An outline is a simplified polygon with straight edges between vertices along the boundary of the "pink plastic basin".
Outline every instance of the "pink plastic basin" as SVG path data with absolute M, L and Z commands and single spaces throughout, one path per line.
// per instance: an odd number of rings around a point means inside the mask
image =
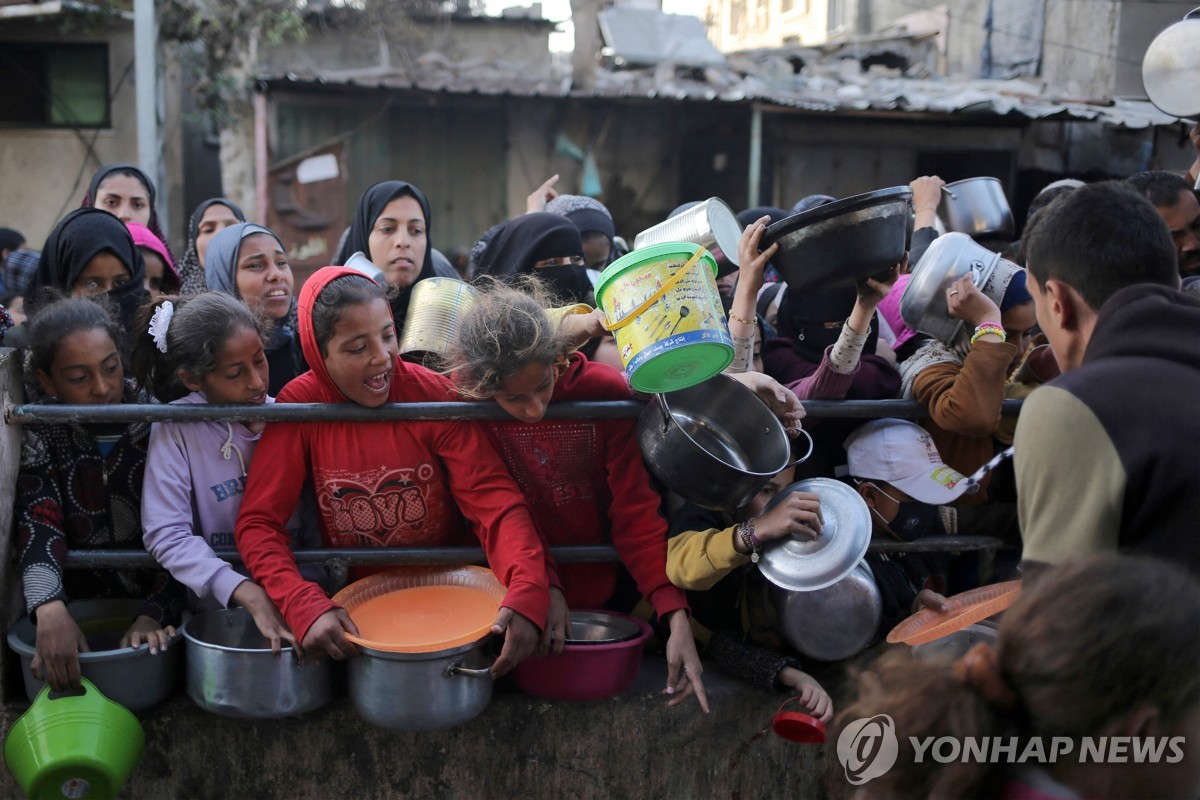
M 651 627 L 642 620 L 611 612 L 602 612 L 635 622 L 640 631 L 639 635 L 626 641 L 603 644 L 567 644 L 561 654 L 542 657 L 533 655 L 516 667 L 511 674 L 516 685 L 528 694 L 552 700 L 591 701 L 615 697 L 627 691 L 636 679 L 640 667 L 644 643 L 651 637 Z

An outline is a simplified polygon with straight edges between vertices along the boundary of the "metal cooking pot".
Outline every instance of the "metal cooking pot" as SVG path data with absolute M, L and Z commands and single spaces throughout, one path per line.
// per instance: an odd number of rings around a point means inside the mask
M 137 614 L 141 600 L 97 599 L 72 602 L 69 607 L 71 615 L 88 639 L 91 652 L 80 652 L 79 657 L 81 674 L 95 685 L 105 697 L 133 711 L 144 710 L 160 702 L 173 692 L 179 680 L 183 658 L 183 642 L 177 637 L 171 640 L 166 649 L 152 655 L 145 644 L 138 648 L 117 648 L 120 638 Z M 33 678 L 30 667 L 35 654 L 36 627 L 27 615 L 13 625 L 7 636 L 8 644 L 20 657 L 26 695 L 32 703 L 45 683 Z
M 718 277 L 735 272 L 739 269 L 738 247 L 743 229 L 731 208 L 719 198 L 712 197 L 689 208 L 639 233 L 634 240 L 634 251 L 651 245 L 675 242 L 688 242 L 700 245 L 712 254 L 718 266 Z
M 789 591 L 771 583 L 769 596 L 776 615 L 776 627 L 785 640 L 802 655 L 822 661 L 838 661 L 855 655 L 867 648 L 876 637 L 882 616 L 882 599 L 872 573 L 865 561 L 860 561 L 849 574 L 834 584 L 815 591 Z
M 387 652 L 359 646 L 360 656 L 349 660 L 349 692 L 356 710 L 363 718 L 380 727 L 402 731 L 429 731 L 459 726 L 483 712 L 491 698 L 493 683 L 489 668 L 491 660 L 483 649 L 490 635 L 473 642 L 444 650 L 419 653 Z
M 933 336 L 944 344 L 952 345 L 964 325 L 963 321 L 949 315 L 947 291 L 954 282 L 969 273 L 975 286 L 983 289 L 994 272 L 1001 257 L 978 244 L 962 232 L 951 232 L 938 237 L 928 248 L 914 269 L 900 302 L 900 314 L 906 325 L 914 330 Z
M 718 375 L 708 381 L 683 390 L 656 395 L 641 414 L 637 424 L 637 434 L 643 457 L 652 473 L 666 486 L 691 503 L 710 510 L 731 511 L 745 505 L 772 477 L 792 464 L 790 442 L 782 423 L 753 392 L 729 376 Z M 800 464 L 812 454 L 812 440 L 805 431 L 809 451 L 794 464 Z
M 945 185 L 937 212 L 939 218 L 948 231 L 965 233 L 975 238 L 994 238 L 1011 241 L 1015 233 L 1013 216 L 1000 181 L 993 177 L 974 177 Z
M 1147 96 L 1154 105 L 1166 114 L 1183 118 L 1200 118 L 1200 24 L 1200 7 L 1187 14 L 1182 21 L 1173 24 L 1163 31 L 1151 42 L 1144 56 L 1142 68 L 1143 83 Z
M 276 658 L 248 612 L 241 608 L 201 613 L 191 618 L 182 629 L 186 644 L 186 683 L 188 696 L 204 710 L 230 717 L 271 718 L 299 715 L 323 706 L 332 699 L 335 664 L 330 659 L 298 663 L 291 647 L 285 647 L 280 657 Z

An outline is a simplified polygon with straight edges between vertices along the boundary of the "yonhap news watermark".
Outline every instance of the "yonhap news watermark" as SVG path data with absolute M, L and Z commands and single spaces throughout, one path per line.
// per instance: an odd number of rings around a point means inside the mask
M 914 763 L 1052 764 L 1072 759 L 1081 764 L 1121 764 L 1126 763 L 1173 764 L 1184 760 L 1185 736 L 1147 738 L 1122 736 L 1100 737 L 973 737 L 927 736 L 923 737 L 907 737 Z M 887 714 L 856 720 L 845 727 L 837 741 L 837 755 L 851 785 L 861 785 L 888 772 L 900 757 L 900 743 L 894 720 Z

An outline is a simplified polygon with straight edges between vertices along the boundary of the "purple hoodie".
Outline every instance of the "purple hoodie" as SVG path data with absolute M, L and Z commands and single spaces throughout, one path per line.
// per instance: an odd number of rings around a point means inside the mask
M 249 464 L 261 434 L 252 434 L 241 422 L 203 422 L 191 423 L 155 422 L 150 434 L 142 502 L 142 517 L 145 547 L 165 569 L 189 589 L 189 609 L 199 611 L 229 606 L 233 592 L 247 576 L 214 553 L 214 548 L 234 549 L 234 527 L 239 512 Z M 292 514 L 287 525 L 294 549 L 302 539 L 307 547 L 318 544 L 315 526 L 302 525 L 299 507 Z M 195 391 L 172 404 L 207 404 L 206 396 Z M 302 530 L 312 531 L 312 536 L 303 536 Z

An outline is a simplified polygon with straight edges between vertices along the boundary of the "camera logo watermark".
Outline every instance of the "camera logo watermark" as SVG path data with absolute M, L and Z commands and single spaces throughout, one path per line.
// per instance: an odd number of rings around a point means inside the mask
M 1160 763 L 1174 764 L 1183 760 L 1185 737 L 1140 738 L 1136 737 L 1084 737 L 1078 740 L 1066 737 L 1053 737 L 1048 740 L 1037 737 L 1022 740 L 1015 737 L 908 737 L 914 763 L 1052 764 L 1072 758 L 1081 764 Z M 838 738 L 837 754 L 849 783 L 857 786 L 884 775 L 895 765 L 899 752 L 899 743 L 893 719 L 888 714 L 859 719 L 847 725 Z
M 870 718 L 863 718 L 850 723 L 840 734 L 837 744 L 837 755 L 845 771 L 847 781 L 856 786 L 861 785 L 888 772 L 895 763 L 899 749 L 894 720 L 889 715 L 878 715 Z

